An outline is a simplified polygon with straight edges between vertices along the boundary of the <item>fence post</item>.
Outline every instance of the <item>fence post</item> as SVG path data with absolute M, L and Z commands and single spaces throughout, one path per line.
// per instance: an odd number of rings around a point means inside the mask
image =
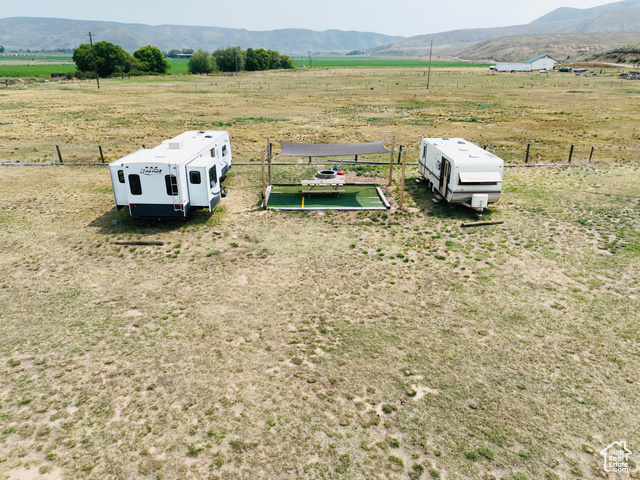
M 572 160 L 572 157 L 574 149 L 574 145 L 571 145 L 569 157 L 568 162 L 570 164 Z
M 99 146 L 99 150 L 102 163 L 103 163 L 104 165 L 105 161 L 102 148 L 103 147 Z
M 63 162 L 59 146 L 57 145 L 56 144 L 57 155 L 58 154 L 59 161 L 62 165 Z
M 402 153 L 402 169 L 401 178 L 400 195 L 399 210 L 403 210 L 404 193 L 405 181 L 406 156 L 406 151 Z
M 529 159 L 530 148 L 530 144 L 528 144 L 527 147 L 525 162 L 525 164 L 527 164 Z
M 390 157 L 389 174 L 388 183 L 387 187 L 392 185 L 393 171 L 393 166 L 395 147 L 395 135 L 393 135 L 392 138 L 392 143 Z
M 595 147 L 592 146 L 589 159 L 589 163 L 591 163 L 593 157 L 594 149 Z
M 263 205 L 266 201 L 266 196 L 265 175 L 265 150 L 262 150 L 261 155 L 262 176 L 262 191 Z

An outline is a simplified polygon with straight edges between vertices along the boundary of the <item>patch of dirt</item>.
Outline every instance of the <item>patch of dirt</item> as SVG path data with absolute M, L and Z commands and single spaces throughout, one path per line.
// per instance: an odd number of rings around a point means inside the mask
M 45 471 L 44 473 L 40 473 L 40 468 L 32 468 L 28 469 L 24 468 L 18 468 L 7 473 L 7 480 L 63 480 L 63 471 L 58 468 L 54 468 L 49 471 Z
M 415 392 L 416 390 L 416 395 L 412 397 L 414 401 L 417 401 L 423 398 L 428 394 L 437 395 L 440 393 L 439 390 L 424 386 L 420 386 L 413 384 L 415 385 L 411 385 L 411 390 L 412 388 Z

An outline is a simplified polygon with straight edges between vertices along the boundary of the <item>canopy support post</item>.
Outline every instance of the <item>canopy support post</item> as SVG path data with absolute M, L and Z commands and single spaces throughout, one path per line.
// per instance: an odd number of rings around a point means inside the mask
M 395 135 L 392 136 L 392 141 L 390 157 L 389 174 L 387 187 L 392 185 L 393 171 L 394 154 L 395 150 Z

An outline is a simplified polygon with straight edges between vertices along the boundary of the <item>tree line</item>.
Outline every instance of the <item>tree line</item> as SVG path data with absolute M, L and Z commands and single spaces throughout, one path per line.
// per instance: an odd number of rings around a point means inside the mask
M 166 74 L 171 68 L 163 53 L 156 47 L 148 45 L 137 50 L 131 55 L 119 46 L 105 41 L 99 41 L 92 46 L 84 43 L 73 51 L 73 60 L 78 71 L 78 76 L 90 76 L 97 72 L 98 76 L 104 78 L 114 75 L 139 73 L 144 74 Z M 177 57 L 179 53 L 193 54 L 187 63 L 188 71 L 193 74 L 204 74 L 218 72 L 260 71 L 274 69 L 288 69 L 293 67 L 290 57 L 271 50 L 249 48 L 245 51 L 238 47 L 219 48 L 211 54 L 203 50 L 194 51 L 190 49 L 179 50 L 172 50 L 166 56 Z
M 216 71 L 225 72 L 256 71 L 260 71 L 278 69 L 289 69 L 294 68 L 290 56 L 280 54 L 279 52 L 262 48 L 256 49 L 249 48 L 245 51 L 238 47 L 228 47 L 215 50 L 211 55 L 207 52 L 203 50 L 198 50 L 194 52 L 188 63 L 189 72 L 195 74 L 202 74 L 211 73 Z

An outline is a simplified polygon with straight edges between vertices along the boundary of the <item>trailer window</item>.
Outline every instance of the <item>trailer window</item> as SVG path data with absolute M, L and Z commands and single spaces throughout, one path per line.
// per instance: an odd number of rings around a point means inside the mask
M 499 172 L 459 172 L 459 183 L 462 185 L 496 185 L 502 181 L 501 176 Z
M 210 186 L 213 187 L 217 182 L 217 170 L 215 165 L 210 169 L 209 170 L 209 178 Z
M 131 174 L 128 176 L 130 188 L 130 191 L 132 195 L 141 195 L 142 193 L 142 189 L 141 185 L 140 176 L 136 174 Z
M 118 179 L 120 183 L 125 183 L 125 179 L 124 172 L 123 170 L 118 170 Z
M 214 158 L 215 158 L 216 154 L 215 156 L 215 148 L 212 148 L 210 151 L 211 157 Z
M 223 157 L 227 155 L 228 151 L 227 146 L 225 145 L 223 145 L 222 150 L 222 155 Z
M 423 147 L 423 152 L 422 156 L 425 160 L 426 159 L 427 153 L 427 147 L 426 143 Z
M 200 184 L 201 182 L 201 176 L 199 171 L 190 171 L 190 183 L 193 184 Z
M 177 177 L 174 175 L 165 175 L 165 179 L 166 189 L 167 195 L 172 196 L 176 196 L 178 193 Z

